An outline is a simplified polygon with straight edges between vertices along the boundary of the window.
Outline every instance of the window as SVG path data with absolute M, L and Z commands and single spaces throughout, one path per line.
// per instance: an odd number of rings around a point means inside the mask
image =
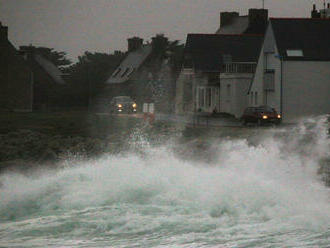
M 207 106 L 210 107 L 211 107 L 211 105 L 212 93 L 211 88 L 207 88 L 207 98 L 206 96 L 207 100 Z
M 271 70 L 267 69 L 269 70 L 265 70 L 263 79 L 264 83 L 264 90 L 267 91 L 274 91 L 275 89 L 275 70 Z
M 230 97 L 231 95 L 231 86 L 229 83 L 227 86 L 227 96 Z
M 287 50 L 286 53 L 287 51 L 287 56 L 290 57 L 303 57 L 303 51 L 301 50 Z
M 127 67 L 123 73 L 122 73 L 121 77 L 123 77 L 128 73 L 130 69 L 128 68 Z
M 134 69 L 133 67 L 129 73 L 127 73 L 127 77 L 128 77 L 135 71 L 135 67 Z
M 204 107 L 204 89 L 200 88 L 199 91 L 199 96 L 198 94 L 199 100 L 199 107 Z
M 121 70 L 121 68 L 119 68 L 113 73 L 112 77 L 116 77 L 119 73 Z
M 254 63 L 231 63 L 229 64 L 224 64 L 222 67 L 221 72 L 224 73 L 254 73 L 256 68 L 256 64 Z

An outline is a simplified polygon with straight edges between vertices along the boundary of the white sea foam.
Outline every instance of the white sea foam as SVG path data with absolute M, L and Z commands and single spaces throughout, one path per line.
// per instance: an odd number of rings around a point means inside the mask
M 319 160 L 330 156 L 330 145 L 323 118 L 314 120 L 306 120 L 296 127 L 269 130 L 266 135 L 260 136 L 258 144 L 251 145 L 246 139 L 220 140 L 213 145 L 216 159 L 206 166 L 203 162 L 192 163 L 190 159 L 178 158 L 169 145 L 153 147 L 141 138 L 136 140 L 140 152 L 121 155 L 104 157 L 94 161 L 80 162 L 56 172 L 50 172 L 37 177 L 14 174 L 3 174 L 0 178 L 3 185 L 0 189 L 0 245 L 11 246 L 20 245 L 23 240 L 27 247 L 64 245 L 82 247 L 100 247 L 104 246 L 125 247 L 330 247 L 330 229 L 329 192 L 317 173 Z

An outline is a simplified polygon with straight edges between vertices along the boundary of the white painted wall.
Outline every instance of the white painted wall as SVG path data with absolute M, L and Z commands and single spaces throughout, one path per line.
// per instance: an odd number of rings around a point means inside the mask
M 330 114 L 330 62 L 300 61 L 286 61 L 283 65 L 283 119 L 290 122 L 305 116 L 326 114 Z
M 275 43 L 274 34 L 271 25 L 269 25 L 266 32 L 264 42 L 259 57 L 255 75 L 254 77 L 252 86 L 249 93 L 248 99 L 248 105 L 253 106 L 268 105 L 274 108 L 280 113 L 280 104 L 279 100 L 280 96 L 281 74 L 281 60 L 277 57 L 278 53 L 278 50 Z M 274 91 L 264 91 L 264 73 L 266 69 L 271 70 L 275 70 L 275 86 Z M 255 94 L 257 91 L 257 101 L 255 101 Z M 252 93 L 253 97 L 250 97 Z
M 236 73 L 238 74 L 220 73 L 220 112 L 228 113 L 233 115 L 237 118 L 241 117 L 244 110 L 248 105 L 248 98 L 247 94 L 253 75 L 249 73 Z
M 265 35 L 265 40 L 260 54 L 256 71 L 250 91 L 249 100 L 249 106 L 266 104 L 274 108 L 280 113 L 281 85 L 281 78 L 282 76 L 283 94 L 283 122 L 295 122 L 296 120 L 305 116 L 325 114 L 330 113 L 330 62 L 306 61 L 282 61 L 276 57 L 278 53 L 272 29 L 270 24 Z M 266 93 L 264 90 L 263 78 L 265 69 L 275 69 L 275 91 Z M 258 104 L 255 104 L 255 99 L 251 100 L 251 92 L 254 96 L 255 92 L 258 92 Z M 274 45 L 274 53 L 269 49 Z M 282 64 L 283 71 L 281 74 L 281 65 Z M 270 52 L 272 53 L 265 53 L 265 51 Z

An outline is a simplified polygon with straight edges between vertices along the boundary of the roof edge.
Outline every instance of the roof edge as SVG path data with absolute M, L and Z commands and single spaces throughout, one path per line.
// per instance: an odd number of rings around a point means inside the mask
M 261 34 L 217 34 L 201 33 L 188 33 L 187 36 L 192 35 L 205 35 L 218 37 L 225 36 L 242 36 L 246 37 L 250 36 L 257 37 L 261 37 L 265 35 Z
M 273 20 L 312 20 L 310 21 L 319 20 L 330 21 L 330 19 L 328 18 L 316 18 L 300 17 L 272 17 L 268 19 Z

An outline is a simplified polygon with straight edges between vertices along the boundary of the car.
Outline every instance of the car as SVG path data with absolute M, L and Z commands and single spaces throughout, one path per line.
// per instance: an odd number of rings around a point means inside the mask
M 110 112 L 113 113 L 136 113 L 137 111 L 137 105 L 135 101 L 133 101 L 131 97 L 127 96 L 117 96 L 113 98 L 112 99 L 110 105 Z
M 281 115 L 277 113 L 277 112 L 274 108 L 267 106 L 261 106 L 257 107 L 249 107 L 245 109 L 241 118 L 242 121 L 245 126 L 248 123 L 256 123 L 259 125 L 266 123 L 273 123 L 277 125 L 281 123 Z

